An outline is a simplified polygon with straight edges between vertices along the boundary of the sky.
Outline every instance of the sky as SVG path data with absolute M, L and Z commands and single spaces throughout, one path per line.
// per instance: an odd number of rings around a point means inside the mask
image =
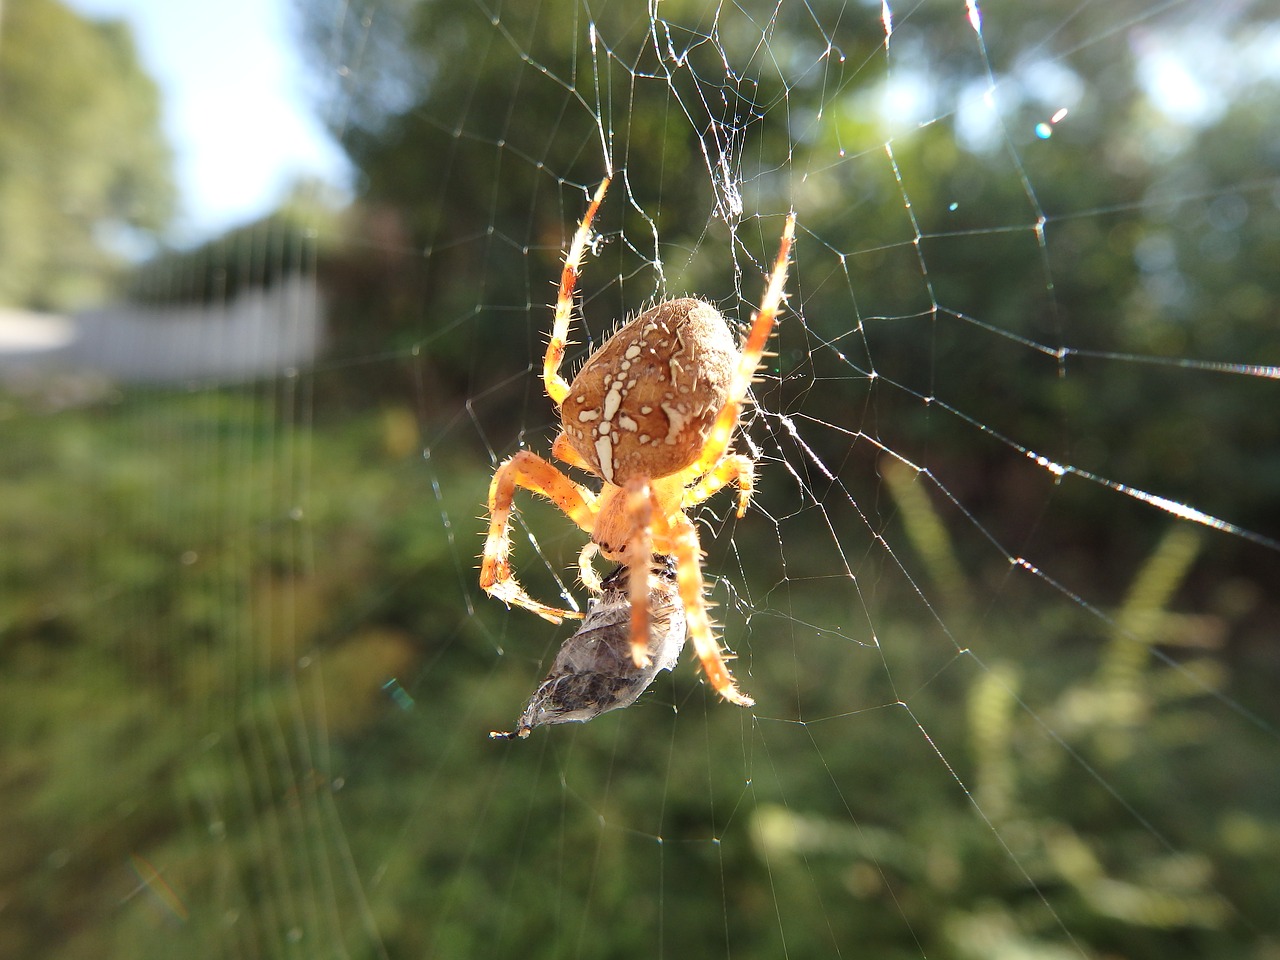
M 308 75 L 294 39 L 291 0 L 219 0 L 215 3 L 186 0 L 64 0 L 76 13 L 96 19 L 123 19 L 131 25 L 142 64 L 162 89 L 164 128 L 175 155 L 175 177 L 180 193 L 180 211 L 172 237 L 175 242 L 198 242 L 273 210 L 298 175 L 317 176 L 340 187 L 348 185 L 351 173 L 340 149 L 327 134 L 308 96 Z

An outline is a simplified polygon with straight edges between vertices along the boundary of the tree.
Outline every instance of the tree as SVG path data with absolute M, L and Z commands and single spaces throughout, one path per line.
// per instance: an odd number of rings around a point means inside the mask
M 60 310 L 107 294 L 125 261 L 125 242 L 166 225 L 174 205 L 170 150 L 160 131 L 159 89 L 139 64 L 129 27 L 119 22 L 94 22 L 80 17 L 55 0 L 13 0 L 4 6 L 0 28 L 0 266 L 0 303 Z

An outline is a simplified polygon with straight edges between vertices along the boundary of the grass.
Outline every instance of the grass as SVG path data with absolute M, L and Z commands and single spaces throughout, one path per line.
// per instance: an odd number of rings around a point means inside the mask
M 819 955 L 1261 957 L 1276 935 L 1276 742 L 1232 711 L 1230 674 L 1204 618 L 1189 623 L 1169 608 L 1200 547 L 1174 526 L 1134 574 L 1124 603 L 1104 622 L 1062 598 L 987 588 L 980 572 L 964 566 L 924 491 L 891 472 L 884 481 L 897 513 L 884 533 L 933 606 L 897 584 L 874 550 L 853 582 L 788 573 L 740 599 L 769 556 L 767 521 L 711 544 L 718 583 L 719 615 L 740 658 L 734 669 L 761 705 L 752 714 L 715 702 L 688 661 L 633 707 L 574 729 L 543 731 L 523 745 L 492 745 L 484 732 L 511 723 L 563 633 L 477 595 L 473 568 L 489 465 L 469 451 L 418 457 L 414 420 L 398 409 L 314 419 L 287 384 L 268 390 L 131 395 L 114 405 L 39 416 L 9 408 L 0 486 L 0 810 L 0 955 L 29 957 L 320 956 L 480 956 Z M 579 543 L 552 515 L 525 510 L 549 564 L 518 543 L 531 589 L 548 590 L 548 570 L 570 565 Z M 823 535 L 790 522 L 776 553 L 803 552 Z M 869 607 L 874 638 L 850 614 Z

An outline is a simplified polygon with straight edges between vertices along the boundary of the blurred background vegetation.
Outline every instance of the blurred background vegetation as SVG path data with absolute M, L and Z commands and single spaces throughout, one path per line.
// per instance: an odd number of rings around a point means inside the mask
M 297 274 L 313 279 L 326 301 L 327 350 L 314 366 L 253 383 L 66 391 L 62 376 L 0 393 L 0 957 L 1056 957 L 1277 958 L 1280 888 L 1280 647 L 1280 442 L 1274 378 L 1197 370 L 1195 363 L 1280 363 L 1280 90 L 1273 73 L 1220 91 L 1221 110 L 1192 124 L 1162 117 L 1142 81 L 1143 42 L 1212 27 L 1239 44 L 1275 26 L 1263 3 L 1210 14 L 1176 5 L 991 5 L 984 60 L 960 4 L 930 2 L 900 13 L 887 60 L 878 5 L 769 4 L 718 11 L 695 2 L 575 4 L 496 7 L 403 0 L 307 3 L 297 17 L 331 124 L 359 171 L 356 198 L 340 207 L 303 182 L 278 212 L 191 249 L 164 249 L 174 194 L 152 81 L 140 70 L 126 29 L 80 19 L 54 0 L 12 0 L 0 9 L 0 297 L 6 306 L 63 311 L 114 296 L 152 305 L 218 304 Z M 473 570 L 492 465 L 522 445 L 546 453 L 555 423 L 537 375 L 562 248 L 605 166 L 602 138 L 617 173 L 583 282 L 582 350 L 651 298 L 699 291 L 745 321 L 788 208 L 802 223 L 787 315 L 747 432 L 762 456 L 757 507 L 736 525 L 715 504 L 701 517 L 711 594 L 754 713 L 715 703 L 688 661 L 631 709 L 505 746 L 484 737 L 512 723 L 565 632 L 479 595 Z M 532 594 L 556 598 L 581 542 L 551 508 L 525 501 L 516 559 Z M 1079 108 L 1044 141 L 1033 74 L 1047 65 L 1069 74 Z M 1253 538 L 1178 520 L 1079 474 L 1113 479 L 1231 521 Z M 875 104 L 895 78 L 931 91 L 930 123 L 896 127 Z M 965 131 L 965 102 L 999 80 L 1001 128 L 985 140 Z M 1026 452 L 1077 468 L 1057 478 Z
M 169 151 L 159 130 L 159 96 L 155 83 L 141 70 L 129 30 L 121 23 L 87 21 L 53 0 L 23 0 L 4 6 L 0 38 L 0 255 L 0 303 L 59 310 L 105 297 L 126 263 L 123 252 L 132 236 L 161 229 L 173 211 L 174 198 Z

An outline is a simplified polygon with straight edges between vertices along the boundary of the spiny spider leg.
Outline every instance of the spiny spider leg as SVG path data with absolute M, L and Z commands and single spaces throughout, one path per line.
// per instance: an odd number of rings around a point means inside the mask
M 794 241 L 795 213 L 791 212 L 787 217 L 779 250 L 760 309 L 753 318 L 751 327 L 744 343 L 726 400 L 718 415 L 695 467 L 698 476 L 713 470 L 726 454 L 738 421 L 741 406 L 763 356 L 784 296 L 791 247 Z
M 553 329 L 544 360 L 544 383 L 547 394 L 558 407 L 569 393 L 569 383 L 560 375 L 559 370 L 565 354 L 570 321 L 572 315 L 574 291 L 579 274 L 579 268 L 591 234 L 591 225 L 602 202 L 611 179 L 606 177 L 601 183 L 576 232 L 566 257 L 558 292 Z

